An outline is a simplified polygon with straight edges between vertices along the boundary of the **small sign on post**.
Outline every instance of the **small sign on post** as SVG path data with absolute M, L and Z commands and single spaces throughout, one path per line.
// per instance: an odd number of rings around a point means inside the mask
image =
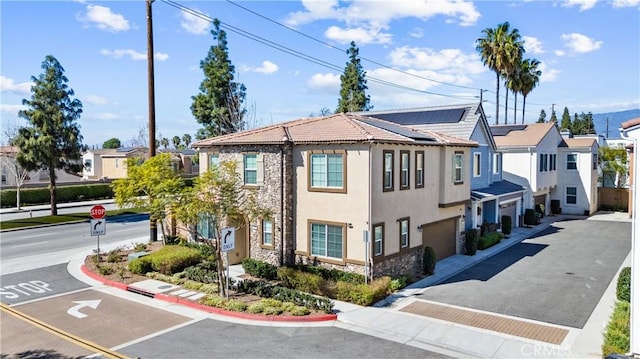
M 90 222 L 90 230 L 91 236 L 97 236 L 97 246 L 96 257 L 99 263 L 100 258 L 99 239 L 101 235 L 106 235 L 106 219 L 104 219 L 106 214 L 106 210 L 104 206 L 100 205 L 94 205 L 90 211 L 90 216 L 93 218 Z
M 235 248 L 235 228 L 233 227 L 222 228 L 221 235 L 222 237 L 220 241 L 221 247 L 221 251 L 226 253 L 227 264 L 226 283 L 226 296 L 228 300 L 229 294 L 229 274 L 230 276 L 229 269 L 230 265 L 229 256 L 229 252 Z
M 95 205 L 91 208 L 90 213 L 91 217 L 94 219 L 100 219 L 104 218 L 106 214 L 106 210 L 104 206 L 100 205 Z

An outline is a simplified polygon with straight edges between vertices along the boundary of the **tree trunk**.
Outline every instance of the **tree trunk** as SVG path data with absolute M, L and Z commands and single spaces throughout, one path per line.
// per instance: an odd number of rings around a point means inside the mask
M 513 111 L 514 119 L 514 126 L 517 122 L 517 93 L 518 92 L 514 91 L 514 113 Z
M 495 124 L 498 125 L 499 125 L 499 96 L 500 80 L 499 71 L 496 71 L 496 111 Z
M 58 215 L 57 210 L 57 192 L 56 185 L 55 168 L 49 167 L 50 184 L 49 189 L 50 187 L 50 194 L 51 214 L 52 216 L 56 216 Z
M 215 241 L 216 245 L 216 257 L 218 277 L 218 282 L 219 292 L 221 297 L 226 297 L 227 294 L 226 289 L 226 274 L 224 264 L 224 260 L 222 255 L 220 239 L 220 234 Z
M 16 202 L 17 210 L 19 210 L 21 209 L 20 194 L 20 186 L 21 185 L 17 184 L 16 189 Z
M 507 125 L 508 121 L 508 98 L 509 90 L 507 86 L 505 81 L 505 111 L 504 116 L 505 116 L 504 120 L 504 124 Z

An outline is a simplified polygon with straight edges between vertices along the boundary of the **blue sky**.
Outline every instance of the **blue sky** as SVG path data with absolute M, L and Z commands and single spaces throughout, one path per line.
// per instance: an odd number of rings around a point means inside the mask
M 485 110 L 492 124 L 495 120 L 495 74 L 483 65 L 475 48 L 475 42 L 482 30 L 506 21 L 519 31 L 525 41 L 526 57 L 541 60 L 542 80 L 527 98 L 525 122 L 534 122 L 543 108 L 549 117 L 553 105 L 559 117 L 566 105 L 571 114 L 585 112 L 601 113 L 640 108 L 640 0 L 494 1 L 413 0 L 401 1 L 362 0 L 346 1 L 172 1 L 156 0 L 153 5 L 155 68 L 156 120 L 159 135 L 169 138 L 187 133 L 193 136 L 199 127 L 189 109 L 204 76 L 199 65 L 213 43 L 209 23 L 175 7 L 183 6 L 209 17 L 220 19 L 227 34 L 230 59 L 236 67 L 236 79 L 247 87 L 248 125 L 256 127 L 319 114 L 322 108 L 335 109 L 338 101 L 341 74 L 348 59 L 345 51 L 352 40 L 356 42 L 369 80 L 368 90 L 374 110 L 382 110 L 476 102 L 482 88 Z M 146 9 L 144 0 L 132 1 L 0 1 L 1 46 L 0 81 L 0 112 L 3 131 L 26 123 L 17 117 L 23 98 L 30 98 L 30 78 L 41 73 L 40 66 L 46 55 L 54 55 L 64 68 L 71 87 L 84 106 L 80 124 L 85 144 L 98 146 L 113 136 L 127 144 L 147 123 Z M 280 51 L 272 46 L 288 48 L 311 61 Z M 500 122 L 504 122 L 504 88 L 501 89 Z M 509 122 L 513 122 L 513 95 L 509 95 Z M 252 39 L 248 36 L 274 42 L 271 47 Z M 521 120 L 522 97 L 518 101 L 518 124 Z

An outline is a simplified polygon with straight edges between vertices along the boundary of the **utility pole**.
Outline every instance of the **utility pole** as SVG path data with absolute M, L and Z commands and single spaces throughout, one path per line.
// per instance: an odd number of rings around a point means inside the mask
M 155 117 L 155 107 L 154 62 L 153 34 L 152 15 L 152 2 L 155 0 L 146 0 L 147 24 L 147 48 L 148 71 L 148 116 L 149 142 L 148 157 L 151 158 L 156 155 L 156 143 L 155 134 L 156 130 Z M 154 219 L 150 219 L 150 242 L 154 242 L 157 241 L 157 224 Z
M 483 101 L 483 93 L 488 91 L 489 90 L 481 89 L 480 90 L 480 103 L 484 102 Z
M 605 138 L 609 139 L 609 119 L 607 116 L 606 121 L 606 127 Z

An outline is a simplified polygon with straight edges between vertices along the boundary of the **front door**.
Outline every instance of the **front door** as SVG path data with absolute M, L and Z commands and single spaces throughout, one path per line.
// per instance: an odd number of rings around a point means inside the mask
M 247 230 L 248 222 L 243 220 L 239 220 L 232 223 L 232 224 L 235 229 L 235 242 L 234 249 L 228 252 L 230 265 L 240 264 L 245 257 L 247 257 L 247 244 L 249 239 Z

